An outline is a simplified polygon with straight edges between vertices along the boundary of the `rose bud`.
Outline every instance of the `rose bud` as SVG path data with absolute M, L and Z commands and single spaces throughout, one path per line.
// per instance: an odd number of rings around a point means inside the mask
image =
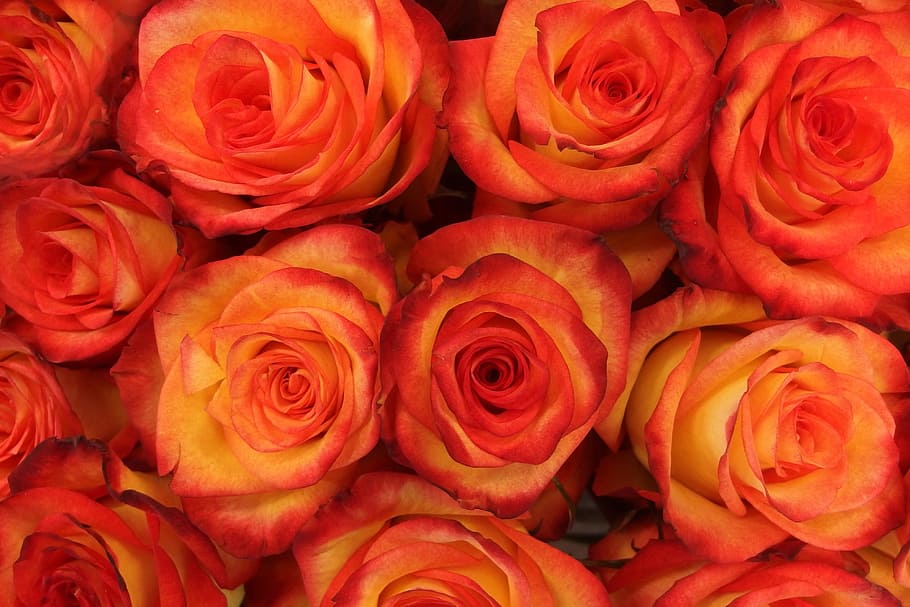
M 105 7 L 94 0 L 65 0 L 32 2 L 13 0 L 3 2 L 0 8 L 0 124 L 0 184 L 10 179 L 39 176 L 53 171 L 85 151 L 94 139 L 107 134 L 109 108 L 103 94 L 109 72 L 120 67 L 114 61 L 133 33 L 130 21 L 119 18 L 114 7 Z
M 609 607 L 610 603 L 601 581 L 573 557 L 529 535 L 519 521 L 499 519 L 487 512 L 464 509 L 446 493 L 415 475 L 383 472 L 361 475 L 349 491 L 331 502 L 300 530 L 293 547 L 311 607 L 328 607 L 334 605 L 468 605 L 480 607 L 498 607 L 583 605 L 587 607 Z
M 907 514 L 893 417 L 889 403 L 908 390 L 908 370 L 898 350 L 883 337 L 854 322 L 811 316 L 789 321 L 767 321 L 757 298 L 689 287 L 634 314 L 630 351 L 628 388 L 613 410 L 624 411 L 624 426 L 635 455 L 655 479 L 664 518 L 693 551 L 715 560 L 743 560 L 790 536 L 829 550 L 854 550 L 874 542 L 903 521 Z M 606 423 L 597 428 L 606 435 L 617 432 Z
M 811 605 L 825 606 L 848 605 L 859 607 L 897 607 L 902 604 L 895 596 L 865 577 L 864 562 L 854 554 L 842 554 L 799 544 L 784 544 L 760 558 L 741 562 L 719 563 L 708 561 L 688 550 L 683 542 L 671 539 L 659 540 L 654 539 L 645 545 L 611 577 L 607 584 L 614 607 L 707 607 L 713 605 Z M 599 544 L 591 548 L 592 558 L 612 560 L 611 550 Z
M 142 21 L 138 42 L 138 80 L 118 112 L 122 147 L 138 158 L 141 169 L 153 162 L 163 164 L 171 177 L 172 194 L 179 213 L 209 237 L 309 225 L 331 217 L 357 213 L 400 197 L 428 166 L 440 174 L 445 150 L 434 123 L 448 76 L 445 37 L 441 27 L 424 8 L 409 0 L 373 0 L 340 5 L 298 0 L 283 3 L 280 10 L 264 11 L 260 2 L 245 0 L 232 2 L 229 7 L 216 0 L 164 0 L 153 7 Z M 421 180 L 415 197 L 425 196 L 439 180 Z
M 101 361 L 113 358 L 138 323 L 149 311 L 181 265 L 177 237 L 171 222 L 171 206 L 160 193 L 116 166 L 85 185 L 69 178 L 37 178 L 15 182 L 0 190 L 4 203 L 0 209 L 0 265 L 18 270 L 0 273 L 0 295 L 16 314 L 6 319 L 6 325 L 52 362 Z
M 708 129 L 711 109 L 720 89 L 714 74 L 715 61 L 725 42 L 725 30 L 720 15 L 699 13 L 697 20 L 671 0 L 578 2 L 514 0 L 506 4 L 495 36 L 451 42 L 452 80 L 445 99 L 441 119 L 448 131 L 452 155 L 478 187 L 477 206 L 486 206 L 492 196 L 528 206 L 531 218 L 562 222 L 597 231 L 627 228 L 644 220 L 685 171 L 687 159 Z
M 382 335 L 383 437 L 398 460 L 453 494 L 465 505 L 489 509 L 501 516 L 517 516 L 530 506 L 613 403 L 624 385 L 631 283 L 625 267 L 596 234 L 578 228 L 518 218 L 487 216 L 443 227 L 414 245 L 407 273 L 418 286 L 397 304 L 386 320 Z
M 179 500 L 169 491 L 166 480 L 148 474 L 132 472 L 100 442 L 80 440 L 42 442 L 11 475 L 12 494 L 0 502 L 0 604 L 21 606 L 54 605 L 90 605 L 146 607 L 168 607 L 175 605 L 207 607 L 237 607 L 243 596 L 242 583 L 253 573 L 257 562 L 234 559 L 219 552 L 208 537 L 190 524 L 181 511 Z
M 153 329 L 138 332 L 113 370 L 142 439 L 153 441 L 159 474 L 172 474 L 171 487 L 181 497 L 188 516 L 217 543 L 237 556 L 258 557 L 288 550 L 295 530 L 332 496 L 349 485 L 361 462 L 379 442 L 379 421 L 377 416 L 379 336 L 385 313 L 397 297 L 394 266 L 378 235 L 360 227 L 336 223 L 313 228 L 283 240 L 257 255 L 247 254 L 212 262 L 178 275 L 156 307 Z
M 820 313 L 856 320 L 883 316 L 895 322 L 910 322 L 905 299 L 910 290 L 910 205 L 906 205 L 906 168 L 910 153 L 910 122 L 905 108 L 910 101 L 910 12 L 852 15 L 834 13 L 806 1 L 784 0 L 773 3 L 758 3 L 737 23 L 718 70 L 726 91 L 712 125 L 710 140 L 710 168 L 703 193 L 697 186 L 680 193 L 674 220 L 666 224 L 683 244 L 680 255 L 684 270 L 705 287 L 752 292 L 760 297 L 772 318 L 791 318 Z M 693 229 L 694 208 L 704 205 L 704 223 Z M 888 300 L 904 296 L 903 311 Z M 720 259 L 718 272 L 710 265 L 713 259 Z

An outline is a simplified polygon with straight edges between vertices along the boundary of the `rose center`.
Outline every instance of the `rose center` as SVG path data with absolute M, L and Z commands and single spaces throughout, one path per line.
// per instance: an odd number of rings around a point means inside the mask
M 16 113 L 27 103 L 31 96 L 32 87 L 31 83 L 20 77 L 13 77 L 0 80 L 0 106 L 5 113 L 12 114 Z
M 471 344 L 458 355 L 456 362 L 457 373 L 462 383 L 475 398 L 477 403 L 486 411 L 497 415 L 522 405 L 514 397 L 517 389 L 522 386 L 530 364 L 527 358 L 527 354 L 520 345 L 509 340 L 491 340 Z
M 809 143 L 813 151 L 819 155 L 836 154 L 851 143 L 857 120 L 856 112 L 853 107 L 842 101 L 823 97 L 813 100 L 806 113 L 805 121 L 811 134 Z
M 337 413 L 339 382 L 336 362 L 331 349 L 320 335 L 301 335 L 301 340 L 273 341 L 266 335 L 261 336 L 262 342 L 254 336 L 236 343 L 233 351 L 234 357 L 246 359 L 235 365 L 229 356 L 230 394 L 230 419 L 233 427 L 251 447 L 264 451 L 288 448 L 320 436 L 331 424 Z M 256 343 L 260 346 L 252 351 L 245 351 L 248 344 Z

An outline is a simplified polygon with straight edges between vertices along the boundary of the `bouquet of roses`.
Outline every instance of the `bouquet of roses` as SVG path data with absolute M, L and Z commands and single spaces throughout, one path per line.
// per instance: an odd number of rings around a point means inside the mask
M 164 607 L 495 606 L 904 605 L 910 601 L 910 4 L 905 0 L 776 0 L 706 5 L 697 0 L 280 0 L 0 0 L 0 606 Z

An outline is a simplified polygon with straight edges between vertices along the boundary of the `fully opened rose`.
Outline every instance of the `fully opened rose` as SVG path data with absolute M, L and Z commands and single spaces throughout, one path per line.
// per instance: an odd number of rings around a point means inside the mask
M 718 238 L 699 237 L 687 220 L 671 224 L 684 248 L 682 258 L 705 285 L 726 289 L 744 288 L 758 294 L 774 317 L 791 317 L 817 313 L 864 319 L 889 307 L 888 299 L 910 292 L 910 239 L 910 206 L 906 202 L 906 168 L 910 159 L 910 138 L 906 108 L 910 98 L 910 15 L 906 11 L 889 14 L 840 15 L 809 3 L 784 1 L 776 8 L 769 3 L 751 10 L 731 39 L 718 72 L 727 89 L 711 129 L 710 158 L 719 188 L 706 201 Z M 712 260 L 689 255 L 689 251 L 710 250 L 730 262 L 739 279 L 717 277 Z M 683 211 L 700 202 L 687 195 L 679 203 Z M 906 318 L 905 306 L 884 315 Z
M 138 40 L 138 82 L 121 107 L 119 125 L 123 145 L 143 166 L 162 162 L 173 179 L 173 198 L 182 214 L 209 236 L 312 224 L 326 218 L 355 213 L 389 201 L 402 194 L 430 163 L 437 140 L 435 120 L 447 76 L 445 40 L 441 27 L 418 4 L 394 0 L 330 3 L 295 0 L 269 10 L 251 0 L 229 4 L 208 0 L 167 0 L 156 5 L 143 20 Z
M 534 501 L 622 390 L 631 285 L 624 266 L 593 232 L 549 223 L 506 217 L 483 217 L 436 231 L 413 248 L 408 270 L 413 280 L 425 277 L 390 313 L 383 330 L 383 435 L 396 457 L 470 506 L 486 508 L 506 517 L 520 514 Z
M 635 314 L 630 357 L 630 389 L 617 407 L 625 407 L 625 426 L 633 450 L 655 479 L 664 518 L 684 542 L 697 553 L 718 560 L 743 560 L 790 536 L 830 550 L 856 550 L 877 540 L 904 520 L 906 510 L 891 404 L 908 389 L 908 370 L 898 351 L 881 337 L 858 324 L 816 316 L 790 321 L 764 321 L 758 299 L 721 292 L 701 291 L 693 286 Z
M 451 154 L 478 187 L 478 204 L 499 198 L 538 206 L 527 210 L 534 218 L 553 219 L 598 231 L 631 226 L 642 221 L 682 175 L 689 155 L 708 128 L 709 111 L 719 91 L 713 71 L 717 52 L 723 47 L 724 29 L 716 14 L 703 30 L 708 40 L 703 39 L 694 16 L 682 12 L 675 1 L 631 2 L 617 1 L 575 2 L 520 0 L 507 3 L 495 37 L 452 42 L 453 79 L 445 97 L 443 120 L 449 133 Z
M 317 227 L 283 241 L 256 255 L 242 255 L 206 264 L 175 279 L 155 310 L 153 342 L 147 335 L 133 343 L 115 369 L 125 393 L 130 395 L 129 407 L 144 436 L 153 440 L 159 474 L 172 474 L 171 487 L 182 499 L 188 516 L 231 553 L 254 557 L 286 551 L 296 530 L 316 509 L 353 480 L 357 463 L 371 451 L 380 437 L 377 412 L 379 339 L 383 316 L 397 296 L 392 264 L 377 235 L 362 228 L 341 224 Z M 147 367 L 160 365 L 160 387 L 148 381 Z

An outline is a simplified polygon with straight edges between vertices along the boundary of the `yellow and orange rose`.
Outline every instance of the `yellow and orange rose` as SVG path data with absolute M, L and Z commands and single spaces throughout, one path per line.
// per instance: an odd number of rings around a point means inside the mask
M 119 7 L 91 0 L 42 0 L 38 1 L 6 1 L 0 7 L 0 151 L 0 182 L 50 173 L 86 150 L 95 138 L 109 136 L 110 102 L 106 89 L 112 72 L 119 70 L 123 59 L 120 54 L 135 32 L 137 14 L 123 15 L 118 13 Z M 132 13 L 138 13 L 147 2 L 130 2 Z
M 829 550 L 853 550 L 869 545 L 900 524 L 907 516 L 892 406 L 908 389 L 908 369 L 896 347 L 858 323 L 812 316 L 790 321 L 768 321 L 757 298 L 690 287 L 634 314 L 630 352 L 630 383 L 610 418 L 597 428 L 610 443 L 622 429 L 612 424 L 622 417 L 632 450 L 657 483 L 656 501 L 679 537 L 697 553 L 716 560 L 743 560 L 790 536 Z
M 756 292 L 773 317 L 789 318 L 812 314 L 828 314 L 850 319 L 882 318 L 907 324 L 906 300 L 898 307 L 888 300 L 910 294 L 910 207 L 906 203 L 906 168 L 910 162 L 910 124 L 906 110 L 910 98 L 910 12 L 842 14 L 799 0 L 757 4 L 740 19 L 717 71 L 727 89 L 713 122 L 710 138 L 710 164 L 704 189 L 684 190 L 668 212 L 666 224 L 680 243 L 682 267 L 705 287 Z M 707 208 L 699 223 L 692 220 L 691 209 L 702 204 Z M 717 259 L 726 270 L 715 273 Z
M 609 607 L 610 603 L 602 583 L 577 560 L 528 534 L 519 521 L 503 520 L 482 511 L 465 509 L 439 488 L 414 475 L 384 472 L 361 475 L 348 493 L 332 502 L 301 530 L 292 548 L 303 578 L 305 591 L 311 607 L 328 607 L 334 605 L 469 605 L 479 607 L 560 607 L 564 605 L 583 605 L 587 607 Z
M 0 266 L 18 269 L 0 273 L 0 296 L 15 313 L 4 320 L 5 325 L 52 362 L 112 360 L 135 327 L 149 312 L 182 263 L 177 234 L 171 220 L 172 210 L 167 198 L 135 176 L 121 157 L 103 155 L 89 173 L 92 177 L 80 181 L 67 177 L 48 177 L 15 181 L 0 190 Z
M 411 251 L 408 273 L 417 286 L 397 304 L 388 317 L 382 332 L 383 437 L 399 460 L 452 493 L 465 505 L 489 509 L 503 516 L 515 516 L 529 507 L 623 390 L 632 283 L 624 266 L 598 235 L 583 229 L 526 219 L 488 216 L 444 227 L 418 242 Z
M 476 205 L 501 204 L 502 200 L 528 205 L 532 218 L 559 221 L 597 231 L 628 227 L 643 221 L 685 171 L 687 159 L 708 129 L 711 107 L 720 91 L 713 67 L 726 39 L 720 15 L 699 10 L 698 16 L 682 10 L 674 0 L 612 1 L 515 0 L 506 4 L 495 36 L 452 42 L 452 80 L 445 98 L 442 120 L 448 131 L 452 155 L 478 188 Z
M 429 13 L 410 0 L 329 3 L 289 0 L 263 10 L 261 3 L 245 0 L 228 5 L 212 0 L 166 0 L 153 7 L 142 22 L 138 40 L 138 82 L 121 105 L 119 124 L 121 144 L 145 167 L 152 163 L 162 163 L 170 174 L 174 200 L 180 213 L 209 236 L 309 225 L 329 217 L 355 213 L 397 198 L 429 167 L 438 178 L 442 158 L 434 120 L 448 76 L 444 33 Z M 435 186 L 431 177 L 421 188 L 424 195 Z
M 385 313 L 397 297 L 393 264 L 377 235 L 361 227 L 337 224 L 316 227 L 284 240 L 257 255 L 247 254 L 205 264 L 176 278 L 155 309 L 153 332 L 140 331 L 113 370 L 142 437 L 153 442 L 159 474 L 172 474 L 171 487 L 181 497 L 188 516 L 220 545 L 237 555 L 258 557 L 287 550 L 296 528 L 353 479 L 359 463 L 379 441 L 378 398 L 379 336 Z
M 620 568 L 611 574 L 607 585 L 614 607 L 705 607 L 716 605 L 847 605 L 858 607 L 897 607 L 902 604 L 893 594 L 866 577 L 867 564 L 854 553 L 841 553 L 823 550 L 797 543 L 783 543 L 759 559 L 727 563 L 712 562 L 692 552 L 679 540 L 655 538 L 643 546 Z M 591 548 L 592 559 L 615 562 L 618 555 L 605 541 Z
M 220 552 L 205 535 L 187 521 L 176 497 L 168 490 L 167 481 L 151 474 L 132 472 L 101 443 L 81 439 L 62 441 L 49 440 L 39 445 L 11 476 L 12 494 L 0 502 L 0 602 L 4 605 L 130 605 L 134 607 L 169 607 L 176 604 L 206 607 L 237 607 L 243 598 L 243 583 L 255 570 L 256 562 L 234 559 Z

